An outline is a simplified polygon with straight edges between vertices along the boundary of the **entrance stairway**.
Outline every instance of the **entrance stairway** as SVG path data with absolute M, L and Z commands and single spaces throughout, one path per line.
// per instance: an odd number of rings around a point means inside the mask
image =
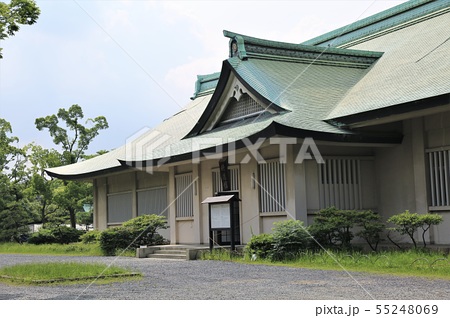
M 148 254 L 147 257 L 148 258 L 168 259 L 187 260 L 187 250 L 185 249 L 163 249 L 163 248 L 158 250 L 154 250 L 153 253 Z
M 206 251 L 210 248 L 204 245 L 161 245 L 157 246 L 141 247 L 137 249 L 136 254 L 137 258 L 152 258 L 161 259 L 184 260 L 194 260 L 199 258 L 202 252 Z

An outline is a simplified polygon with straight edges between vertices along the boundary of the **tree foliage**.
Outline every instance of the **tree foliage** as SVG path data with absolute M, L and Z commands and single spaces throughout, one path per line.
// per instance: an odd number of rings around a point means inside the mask
M 110 228 L 101 232 L 100 237 L 100 247 L 105 255 L 115 255 L 117 249 L 135 248 L 141 245 L 148 245 L 163 244 L 163 238 L 158 234 L 158 230 L 168 228 L 166 217 L 153 214 L 150 215 L 145 215 L 139 216 L 128 221 L 124 222 L 122 226 Z
M 60 108 L 57 113 L 49 116 L 38 118 L 35 121 L 36 128 L 41 131 L 47 129 L 55 144 L 62 147 L 61 164 L 70 164 L 77 163 L 85 156 L 85 152 L 95 137 L 99 134 L 100 130 L 108 128 L 108 124 L 105 116 L 99 116 L 93 119 L 88 119 L 83 123 L 84 116 L 82 108 L 79 105 L 75 104 L 68 109 Z M 61 208 L 68 212 L 70 223 L 72 227 L 76 227 L 76 213 L 81 210 L 83 204 L 92 202 L 92 185 L 88 183 L 69 181 L 65 181 L 61 187 L 58 187 L 54 193 L 54 202 Z M 48 153 L 47 157 L 52 154 Z
M 9 4 L 0 1 L 0 41 L 14 35 L 19 31 L 21 25 L 31 25 L 37 22 L 37 20 L 40 14 L 40 9 L 33 0 L 11 0 Z M 2 50 L 0 47 L 0 58 L 2 58 Z
M 272 258 L 276 260 L 280 260 L 285 259 L 294 258 L 301 252 L 307 249 L 310 243 L 311 237 L 309 233 L 301 221 L 297 220 L 288 220 L 284 221 L 275 222 L 274 225 L 272 237 L 273 237 L 273 249 Z
M 395 227 L 391 229 L 403 235 L 407 235 L 413 243 L 415 248 L 417 247 L 417 243 L 415 238 L 415 234 L 420 227 L 422 230 L 422 236 L 423 246 L 426 247 L 426 243 L 425 234 L 429 229 L 432 225 L 436 225 L 440 224 L 443 220 L 442 216 L 435 214 L 429 214 L 431 213 L 424 214 L 412 213 L 408 210 L 403 212 L 392 216 L 386 221 L 395 225 Z
M 29 183 L 29 178 L 26 168 L 24 151 L 17 147 L 18 138 L 10 135 L 12 131 L 10 123 L 0 117 L 0 166 L 1 170 L 0 177 L 0 241 L 15 240 L 20 242 L 20 237 L 28 232 L 28 224 L 32 218 L 31 202 L 27 196 L 25 190 Z
M 381 221 L 379 215 L 370 210 L 366 211 L 350 210 L 341 210 L 334 207 L 330 207 L 325 209 L 320 210 L 315 217 L 314 222 L 309 228 L 311 234 L 320 245 L 328 247 L 338 247 L 342 249 L 348 249 L 352 248 L 351 242 L 356 235 L 364 239 L 374 251 L 376 249 L 381 238 L 380 236 L 385 226 Z M 355 228 L 361 229 L 357 232 Z
M 261 258 L 265 258 L 278 261 L 279 260 L 283 260 L 292 259 L 298 256 L 298 254 L 310 247 L 311 237 L 307 229 L 300 220 L 286 220 L 284 221 L 275 222 L 271 234 L 264 233 L 257 235 L 253 235 L 251 239 L 246 246 L 245 250 L 247 254 L 252 257 L 256 256 Z
M 79 105 L 75 104 L 68 109 L 60 108 L 56 114 L 50 115 L 45 117 L 37 118 L 35 121 L 36 128 L 40 131 L 47 129 L 55 144 L 62 146 L 62 158 L 64 164 L 72 164 L 77 162 L 82 158 L 89 146 L 89 145 L 98 134 L 100 130 L 108 128 L 108 124 L 106 118 L 103 116 L 99 116 L 93 119 L 87 119 L 86 124 L 92 123 L 91 128 L 82 123 L 84 116 L 82 109 Z M 62 121 L 63 125 L 59 122 Z

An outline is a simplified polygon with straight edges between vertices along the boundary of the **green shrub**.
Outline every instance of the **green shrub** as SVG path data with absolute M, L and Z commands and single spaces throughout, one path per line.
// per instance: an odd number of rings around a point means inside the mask
M 59 226 L 52 229 L 51 230 L 56 239 L 56 243 L 65 244 L 74 243 L 80 241 L 80 237 L 84 232 L 71 227 L 63 226 Z
M 154 215 L 143 215 L 123 223 L 123 225 L 119 227 L 111 228 L 101 232 L 100 237 L 100 247 L 105 255 L 115 255 L 117 249 L 136 248 L 142 245 L 151 245 L 162 244 L 165 240 L 156 232 L 160 229 L 166 229 L 168 226 L 164 216 Z
M 29 238 L 28 243 L 37 245 L 42 244 L 53 244 L 51 243 L 67 244 L 77 242 L 80 240 L 80 236 L 85 232 L 70 227 L 64 226 L 57 226 L 50 228 L 42 228 L 37 232 L 35 233 Z
M 364 239 L 375 250 L 380 240 L 380 235 L 384 228 L 384 224 L 380 220 L 379 215 L 370 210 L 366 211 L 348 210 L 340 210 L 335 207 L 329 207 L 318 212 L 314 218 L 314 222 L 309 228 L 310 233 L 318 243 L 324 247 L 338 247 L 342 249 L 348 249 L 352 248 L 351 242 L 355 235 L 354 228 L 358 226 L 362 228 L 356 235 Z
M 50 229 L 41 228 L 39 231 L 32 234 L 28 241 L 28 243 L 37 245 L 44 244 L 48 244 L 57 243 L 55 237 Z
M 167 229 L 168 227 L 166 217 L 154 214 L 145 215 L 139 216 L 128 221 L 123 223 L 123 228 L 131 232 L 131 236 L 133 239 L 133 247 L 138 247 L 142 245 L 155 245 L 158 240 L 160 240 L 161 236 L 157 235 L 157 231 L 161 229 Z
M 247 244 L 245 248 L 245 252 L 251 257 L 254 253 L 257 257 L 262 258 L 269 258 L 272 252 L 273 248 L 273 238 L 271 234 L 264 233 L 257 235 L 253 235 L 250 240 Z
M 373 251 L 377 251 L 378 245 L 381 240 L 381 234 L 385 228 L 385 224 L 381 221 L 381 217 L 377 214 L 369 210 L 370 211 L 361 211 L 359 216 L 357 220 L 357 225 L 361 227 L 361 230 L 355 234 L 355 235 L 364 239 Z
M 110 228 L 101 232 L 100 237 L 100 247 L 105 256 L 112 256 L 116 254 L 116 249 L 126 249 L 132 241 L 132 237 L 130 232 L 122 227 L 113 227 L 115 228 Z
M 290 259 L 295 258 L 300 252 L 305 250 L 309 247 L 311 238 L 307 230 L 301 221 L 297 220 L 287 220 L 285 221 L 275 222 L 274 225 L 272 237 L 273 241 L 273 249 L 271 257 L 275 260 Z
M 91 230 L 93 231 L 88 231 L 82 235 L 81 236 L 80 238 L 83 243 L 86 244 L 95 243 L 99 242 L 100 238 L 101 231 L 97 230 Z
M 414 237 L 414 235 L 419 228 L 423 229 L 422 236 L 423 246 L 426 247 L 425 233 L 427 232 L 432 225 L 437 225 L 444 221 L 443 220 L 442 216 L 435 214 L 429 214 L 431 213 L 423 214 L 411 213 L 407 210 L 402 213 L 394 215 L 387 220 L 388 223 L 393 223 L 395 227 L 391 229 L 398 232 L 402 235 L 408 235 L 412 241 L 416 249 L 417 243 Z

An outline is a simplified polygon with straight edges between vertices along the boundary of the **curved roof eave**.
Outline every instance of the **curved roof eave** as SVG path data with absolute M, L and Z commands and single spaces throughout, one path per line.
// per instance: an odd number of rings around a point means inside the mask
M 337 142 L 373 143 L 384 144 L 397 144 L 402 142 L 403 135 L 395 133 L 386 134 L 378 133 L 355 133 L 347 131 L 343 131 L 343 133 L 333 133 L 318 131 L 314 131 L 297 128 L 281 124 L 273 120 L 267 127 L 251 135 L 236 141 L 232 144 L 230 143 L 213 146 L 196 151 L 196 156 L 194 157 L 192 152 L 188 152 L 169 157 L 138 161 L 131 161 L 119 160 L 120 164 L 125 167 L 153 167 L 157 166 L 159 162 L 164 162 L 164 164 L 169 164 L 189 160 L 197 160 L 214 152 L 219 145 L 223 153 L 227 153 L 229 149 L 233 151 L 244 148 L 249 144 L 243 141 L 245 138 L 253 144 L 260 138 L 269 138 L 277 136 L 300 138 L 300 139 L 311 138 L 315 140 Z
M 56 178 L 64 180 L 79 180 L 77 181 L 86 180 L 90 180 L 96 177 L 103 176 L 106 174 L 108 174 L 125 171 L 127 169 L 122 165 L 118 165 L 120 166 L 99 170 L 95 171 L 86 173 L 76 174 L 61 174 L 53 172 L 49 170 L 45 170 L 46 174 L 53 178 Z M 120 163 L 118 159 L 118 163 Z

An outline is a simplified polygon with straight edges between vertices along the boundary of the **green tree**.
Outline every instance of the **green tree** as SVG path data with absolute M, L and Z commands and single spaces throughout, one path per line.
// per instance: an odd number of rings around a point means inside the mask
M 5 2 L 0 2 L 0 41 L 14 35 L 20 29 L 20 25 L 30 25 L 35 24 L 40 14 L 40 10 L 36 4 L 34 0 L 11 0 L 9 4 L 3 3 Z M 0 48 L 0 58 L 2 58 L 2 48 Z
M 45 168 L 55 167 L 61 165 L 61 155 L 56 150 L 52 149 L 48 150 L 34 143 L 31 143 L 24 148 L 27 153 L 31 177 L 29 186 L 26 190 L 26 192 L 29 197 L 34 199 L 33 203 L 37 216 L 36 222 L 45 224 L 50 221 L 61 215 L 61 210 L 54 200 L 54 195 L 55 191 L 58 187 L 63 186 L 63 182 L 60 180 L 56 180 L 48 177 L 45 173 Z
M 443 220 L 442 216 L 435 214 L 429 214 L 431 213 L 424 214 L 412 213 L 408 210 L 403 212 L 392 216 L 387 220 L 388 223 L 392 223 L 396 226 L 391 229 L 403 235 L 409 236 L 415 248 L 417 248 L 417 243 L 414 236 L 418 229 L 422 227 L 422 234 L 423 246 L 426 247 L 425 233 L 427 232 L 432 225 L 437 225 L 444 221 Z
M 384 225 L 381 221 L 379 215 L 369 210 L 365 211 L 351 210 L 340 210 L 335 207 L 331 207 L 319 210 L 314 219 L 314 223 L 309 228 L 311 235 L 323 246 L 339 247 L 343 249 L 348 249 L 352 247 L 351 242 L 355 235 L 365 239 L 371 248 L 375 250 L 380 240 L 380 235 L 384 228 Z M 354 227 L 360 226 L 360 231 L 354 234 Z
M 51 115 L 36 119 L 35 124 L 38 130 L 48 129 L 54 143 L 61 146 L 63 151 L 62 156 L 63 164 L 72 164 L 78 162 L 84 155 L 90 144 L 99 133 L 99 131 L 109 127 L 106 118 L 103 116 L 99 116 L 93 119 L 87 119 L 86 124 L 90 123 L 93 125 L 89 128 L 82 123 L 84 116 L 82 109 L 79 105 L 74 104 L 67 110 L 63 108 L 59 109 L 56 115 Z M 64 123 L 64 127 L 60 125 L 60 120 Z M 69 134 L 68 130 L 73 133 Z
M 55 144 L 61 146 L 62 150 L 61 159 L 61 164 L 71 164 L 76 163 L 84 158 L 85 152 L 95 137 L 99 134 L 100 130 L 108 128 L 108 124 L 105 116 L 99 116 L 93 119 L 88 119 L 83 123 L 84 114 L 80 105 L 74 104 L 67 110 L 63 108 L 59 109 L 56 115 L 50 115 L 45 117 L 37 118 L 35 121 L 36 128 L 40 131 L 47 129 Z M 92 202 L 92 185 L 88 183 L 69 181 L 64 181 L 64 185 L 56 189 L 54 200 L 57 204 L 68 212 L 71 226 L 76 228 L 76 212 L 82 210 L 82 204 Z
M 31 211 L 32 211 L 30 202 L 24 194 L 24 190 L 27 186 L 29 182 L 29 176 L 27 172 L 25 155 L 23 150 L 17 147 L 18 138 L 10 135 L 12 131 L 10 123 L 0 117 L 0 166 L 1 170 L 0 177 L 0 240 L 19 239 L 20 235 L 28 232 L 28 224 L 32 219 Z

